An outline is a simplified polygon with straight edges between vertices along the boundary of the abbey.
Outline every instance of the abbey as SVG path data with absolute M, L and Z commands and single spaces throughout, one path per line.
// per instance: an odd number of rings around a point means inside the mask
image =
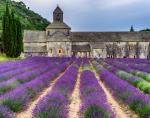
M 129 32 L 71 32 L 71 28 L 63 21 L 63 11 L 61 10 L 59 6 L 57 6 L 53 13 L 53 22 L 47 26 L 46 30 L 44 31 L 29 31 L 25 30 L 24 33 L 24 53 L 25 57 L 32 56 L 44 56 L 55 57 L 59 56 L 64 57 L 69 57 L 73 56 L 80 57 L 93 57 L 104 58 L 108 57 L 113 58 L 121 58 L 125 57 L 136 58 L 149 58 L 150 56 L 150 33 L 148 32 L 133 32 L 135 31 Z

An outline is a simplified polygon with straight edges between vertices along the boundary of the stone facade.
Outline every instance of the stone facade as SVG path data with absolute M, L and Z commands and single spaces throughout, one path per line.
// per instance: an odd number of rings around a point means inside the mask
M 55 57 L 60 56 L 69 57 L 73 56 L 82 57 L 87 56 L 85 57 L 90 57 L 107 58 L 105 57 L 114 58 L 121 58 L 125 57 L 138 58 L 145 58 L 150 57 L 150 33 L 148 32 L 71 32 L 71 28 L 63 21 L 63 12 L 57 5 L 57 7 L 53 13 L 53 22 L 47 27 L 45 31 L 24 31 L 24 55 L 27 56 L 46 56 Z

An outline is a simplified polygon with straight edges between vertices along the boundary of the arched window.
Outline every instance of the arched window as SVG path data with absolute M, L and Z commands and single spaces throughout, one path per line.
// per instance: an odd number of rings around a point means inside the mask
M 70 35 L 70 31 L 68 29 L 67 33 L 68 37 Z
M 59 49 L 58 52 L 60 54 L 62 54 L 62 49 Z
M 53 52 L 53 50 L 51 49 L 49 49 L 49 53 L 52 54 Z
M 50 31 L 48 31 L 48 36 L 50 36 Z

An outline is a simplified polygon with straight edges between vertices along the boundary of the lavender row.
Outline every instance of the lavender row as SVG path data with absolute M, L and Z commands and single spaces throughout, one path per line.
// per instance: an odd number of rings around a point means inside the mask
M 68 106 L 70 102 L 70 97 L 72 93 L 76 82 L 78 70 L 80 64 L 80 60 L 78 60 L 74 62 L 66 71 L 56 82 L 51 91 L 43 98 L 38 103 L 33 111 L 33 116 L 36 118 L 42 117 L 51 118 L 67 118 L 68 116 Z
M 146 118 L 150 117 L 150 96 L 148 95 L 146 95 L 142 93 L 137 89 L 133 86 L 131 85 L 127 82 L 114 75 L 114 74 L 105 69 L 103 66 L 99 65 L 98 64 L 97 62 L 93 61 L 93 64 L 96 68 L 98 72 L 101 79 L 108 88 L 110 88 L 110 89 L 114 96 L 115 97 L 120 100 L 124 101 L 124 103 L 125 103 L 133 110 L 140 115 L 141 118 Z
M 46 87 L 48 86 L 51 81 L 55 78 L 62 72 L 66 69 L 71 62 L 70 60 L 70 62 L 66 62 L 60 65 L 56 68 L 55 68 L 44 74 L 38 77 L 32 81 L 27 83 L 22 86 L 20 86 L 13 90 L 5 94 L 0 97 L 0 104 L 5 106 L 11 110 L 11 111 L 16 112 L 17 112 L 23 109 L 27 105 L 29 101 L 35 97 L 40 92 Z M 0 112 L 2 115 L 1 111 Z
M 111 109 L 111 108 L 107 101 L 106 96 L 103 90 L 96 79 L 95 75 L 90 71 L 88 70 L 86 70 L 82 72 L 80 79 L 80 97 L 82 102 L 80 110 L 81 117 L 82 115 L 85 118 L 114 118 L 115 116 Z
M 115 63 L 113 60 L 113 64 L 111 60 L 111 62 L 109 61 L 106 62 L 118 68 L 125 70 L 125 71 L 134 75 L 140 77 L 148 82 L 150 82 L 150 74 L 144 71 L 143 73 L 143 71 L 139 71 L 138 69 L 130 67 L 130 66 L 125 64 L 121 62 L 116 61 Z
M 49 71 L 57 65 L 55 64 L 50 64 L 52 65 L 46 64 L 48 65 L 42 65 L 35 69 L 31 71 L 27 71 L 14 77 L 13 78 L 8 80 L 8 81 L 1 82 L 0 85 L 0 95 L 1 95 L 21 85 L 32 80 L 33 80 L 38 76 L 39 76 L 44 73 Z
M 150 73 L 150 65 L 146 64 L 146 66 L 143 66 L 143 64 L 133 64 L 126 62 L 122 61 L 124 62 L 117 60 L 119 59 L 112 59 L 110 60 L 110 59 L 106 61 L 111 63 L 112 61 L 113 63 L 111 64 L 115 64 L 116 63 L 120 65 L 118 66 L 123 66 L 121 67 L 125 66 L 124 69 L 126 69 L 128 71 L 132 72 L 134 74 L 141 72 L 139 73 L 145 73 L 146 74 Z M 148 80 L 150 81 L 150 77 Z
M 13 114 L 7 107 L 0 105 L 0 118 L 14 118 Z
M 142 91 L 140 92 L 145 92 L 143 93 L 148 94 L 150 93 L 150 83 L 139 77 L 133 75 L 118 68 L 115 68 L 117 67 L 103 62 L 102 61 L 98 61 L 102 64 L 103 64 L 104 67 L 108 69 L 108 70 L 112 72 L 116 75 L 120 77 L 122 79 L 128 82 L 140 90 Z
M 3 62 L 0 66 L 0 73 L 8 72 L 9 71 L 24 67 L 28 67 L 26 66 L 35 64 L 36 65 L 40 63 L 56 62 L 61 62 L 62 60 L 62 62 L 71 59 L 69 58 L 61 58 L 63 59 L 59 58 L 52 58 L 46 57 L 48 58 L 42 57 L 31 57 L 33 58 L 28 58 L 23 60 L 15 61 Z
M 116 61 L 116 62 L 113 61 L 112 65 L 113 65 L 128 72 L 136 76 L 140 77 L 149 82 L 150 82 L 150 72 L 149 74 L 147 70 L 149 69 L 145 68 L 141 69 L 143 68 L 139 69 L 137 68 L 133 65 L 129 64 L 125 64 L 124 62 L 120 62 Z M 109 60 L 108 62 L 109 64 L 111 60 Z
M 16 69 L 20 67 L 27 67 L 25 66 L 30 65 L 37 64 L 37 62 L 33 60 L 35 60 L 33 57 L 32 59 L 28 60 L 30 59 L 27 59 L 16 61 L 3 62 L 0 67 L 0 73 L 2 73 L 10 71 Z
M 139 64 L 147 64 L 145 65 L 150 64 L 150 59 L 146 59 L 136 58 L 137 59 L 129 58 L 122 58 L 124 59 L 120 58 L 117 58 L 118 61 L 130 63 Z
M 31 64 L 29 63 L 24 66 L 20 67 L 17 66 L 17 68 L 7 72 L 0 74 L 0 81 L 3 81 L 8 79 L 21 73 L 23 73 L 23 72 L 32 70 L 32 69 L 40 67 L 42 65 L 50 64 L 53 63 L 57 63 L 55 61 L 51 61 L 49 58 L 48 60 L 44 60 L 40 62 L 35 62 Z
M 106 61 L 111 63 L 115 63 L 118 62 L 121 63 L 131 68 L 130 68 L 139 71 L 150 73 L 150 64 L 147 64 L 147 63 L 139 63 L 134 60 L 133 60 L 133 62 L 132 61 L 129 61 L 125 59 L 106 59 Z M 134 63 L 133 63 L 134 62 Z
M 0 74 L 0 82 L 6 81 L 12 78 L 21 74 L 23 74 L 23 73 L 28 71 L 28 72 L 38 68 L 43 65 L 45 64 L 38 64 L 34 65 L 30 64 L 32 65 L 27 65 L 26 67 L 18 68 L 4 73 Z
M 83 58 L 83 61 L 82 70 L 92 70 L 92 65 L 91 67 L 89 59 L 85 58 Z

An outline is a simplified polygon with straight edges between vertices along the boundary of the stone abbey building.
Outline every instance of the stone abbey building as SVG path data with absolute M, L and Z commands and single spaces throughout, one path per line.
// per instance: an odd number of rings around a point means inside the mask
M 44 56 L 57 57 L 55 56 L 69 57 L 73 56 L 80 57 L 99 57 L 103 58 L 110 57 L 116 57 L 120 58 L 127 57 L 133 58 L 136 57 L 145 58 L 150 57 L 150 32 L 71 32 L 71 28 L 63 21 L 63 11 L 59 8 L 61 7 L 57 6 L 53 13 L 53 22 L 47 26 L 46 30 L 44 31 L 29 31 L 25 30 L 24 33 L 24 54 L 26 57 L 29 56 Z

